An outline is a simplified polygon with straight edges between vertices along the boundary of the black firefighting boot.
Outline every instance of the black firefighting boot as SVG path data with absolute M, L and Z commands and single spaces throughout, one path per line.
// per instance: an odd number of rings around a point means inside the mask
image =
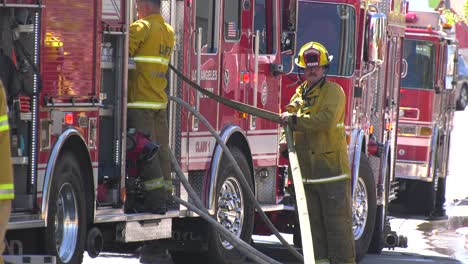
M 167 211 L 167 203 L 166 205 L 167 194 L 165 186 L 165 182 L 163 177 L 158 159 L 152 159 L 150 162 L 141 168 L 141 175 L 143 179 L 143 183 L 145 190 L 143 202 L 142 206 L 144 207 L 146 212 L 157 214 L 165 214 Z
M 166 191 L 162 188 L 158 189 L 152 190 L 146 192 L 144 200 L 142 205 L 145 209 L 145 211 L 151 213 L 164 215 L 167 211 L 166 195 Z

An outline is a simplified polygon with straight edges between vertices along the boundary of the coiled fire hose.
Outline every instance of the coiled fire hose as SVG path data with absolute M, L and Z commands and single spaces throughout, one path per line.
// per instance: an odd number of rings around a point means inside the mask
M 227 147 L 216 132 L 207 121 L 192 107 L 178 98 L 170 98 L 181 104 L 195 114 L 205 125 L 215 137 L 230 161 L 234 166 L 236 172 L 240 176 L 243 187 L 248 190 L 247 193 L 249 197 L 253 202 L 262 219 L 281 242 L 292 254 L 304 263 L 315 263 L 313 248 L 313 244 L 305 193 L 302 181 L 302 177 L 297 157 L 294 146 L 292 132 L 288 126 L 285 130 L 288 147 L 289 157 L 295 190 L 299 220 L 301 228 L 301 235 L 304 257 L 299 252 L 286 242 L 265 214 L 250 188 L 237 163 Z M 175 72 L 177 76 L 201 93 L 208 97 L 237 110 L 278 123 L 282 123 L 278 114 L 224 98 L 204 89 L 189 79 L 171 65 L 168 65 L 170 69 Z

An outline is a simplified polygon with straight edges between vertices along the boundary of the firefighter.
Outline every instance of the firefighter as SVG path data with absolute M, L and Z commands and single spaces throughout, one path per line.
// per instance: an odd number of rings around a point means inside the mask
M 2 82 L 0 80 L 0 158 L 0 208 L 0 252 L 4 252 L 4 238 L 11 210 L 11 201 L 14 197 L 12 162 L 11 159 L 10 147 L 9 128 L 5 89 Z M 3 263 L 3 258 L 0 253 L 0 263 Z
M 136 70 L 129 73 L 128 94 L 128 128 L 134 128 L 149 136 L 160 145 L 156 158 L 143 168 L 141 174 L 146 192 L 144 205 L 151 213 L 165 214 L 167 210 L 166 202 L 172 193 L 171 167 L 169 151 L 169 134 L 166 116 L 166 110 L 168 102 L 168 97 L 165 91 L 167 83 L 166 75 L 171 54 L 174 47 L 175 37 L 173 28 L 165 22 L 160 12 L 161 0 L 138 0 L 137 4 L 139 20 L 130 25 L 129 56 L 136 62 Z
M 302 174 L 310 220 L 316 263 L 355 263 L 354 238 L 352 227 L 350 174 L 344 126 L 345 105 L 346 103 L 344 91 L 338 84 L 325 80 L 333 56 L 329 55 L 325 47 L 318 42 L 309 42 L 302 46 L 295 61 L 296 65 L 304 72 L 305 81 L 299 86 L 286 107 L 287 111 L 281 114 L 282 123 L 289 125 L 294 132 L 294 142 Z M 283 136 L 280 142 L 280 152 L 284 153 L 286 149 L 286 143 Z

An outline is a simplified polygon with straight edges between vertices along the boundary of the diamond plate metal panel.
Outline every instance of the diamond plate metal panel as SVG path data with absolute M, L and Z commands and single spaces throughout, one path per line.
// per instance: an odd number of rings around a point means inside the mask
M 268 204 L 274 204 L 276 201 L 276 167 L 267 167 L 265 168 L 260 168 L 256 170 L 255 175 L 256 196 L 259 203 Z M 267 172 L 269 174 L 266 176 L 265 176 Z
M 188 179 L 191 186 L 195 191 L 200 198 L 201 199 L 203 200 L 202 194 L 203 190 L 203 186 L 204 180 L 205 171 L 192 171 L 188 173 L 190 174 L 189 175 Z M 194 202 L 192 198 L 190 196 L 188 200 L 190 202 L 188 203 L 194 204 Z

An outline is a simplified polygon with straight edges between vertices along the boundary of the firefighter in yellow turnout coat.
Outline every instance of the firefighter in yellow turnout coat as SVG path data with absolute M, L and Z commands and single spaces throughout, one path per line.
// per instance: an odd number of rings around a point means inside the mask
M 133 58 L 136 63 L 136 70 L 129 73 L 128 96 L 128 119 L 127 124 L 128 128 L 135 128 L 145 134 L 150 135 L 151 139 L 160 145 L 156 160 L 141 171 L 145 188 L 148 192 L 148 201 L 153 204 L 150 212 L 164 214 L 166 210 L 166 201 L 172 192 L 171 167 L 169 152 L 169 132 L 166 117 L 168 98 L 165 90 L 167 85 L 166 75 L 171 54 L 174 47 L 175 37 L 173 28 L 165 22 L 160 13 L 160 0 L 138 0 L 137 4 L 139 20 L 130 25 L 129 56 Z
M 3 263 L 3 259 L 1 255 L 4 250 L 4 238 L 11 210 L 11 201 L 14 197 L 13 179 L 13 175 L 11 157 L 10 149 L 9 126 L 8 120 L 6 99 L 5 88 L 0 80 L 0 263 Z
M 344 124 L 345 107 L 346 101 L 343 89 L 337 84 L 326 80 L 326 72 L 332 58 L 321 44 L 316 42 L 309 42 L 302 47 L 295 62 L 303 70 L 306 81 L 299 86 L 286 107 L 287 112 L 281 115 L 284 123 L 289 125 L 294 132 L 294 142 L 302 174 L 310 220 L 316 263 L 355 263 L 354 238 L 352 227 L 350 173 Z M 284 136 L 279 144 L 282 152 L 285 147 Z

